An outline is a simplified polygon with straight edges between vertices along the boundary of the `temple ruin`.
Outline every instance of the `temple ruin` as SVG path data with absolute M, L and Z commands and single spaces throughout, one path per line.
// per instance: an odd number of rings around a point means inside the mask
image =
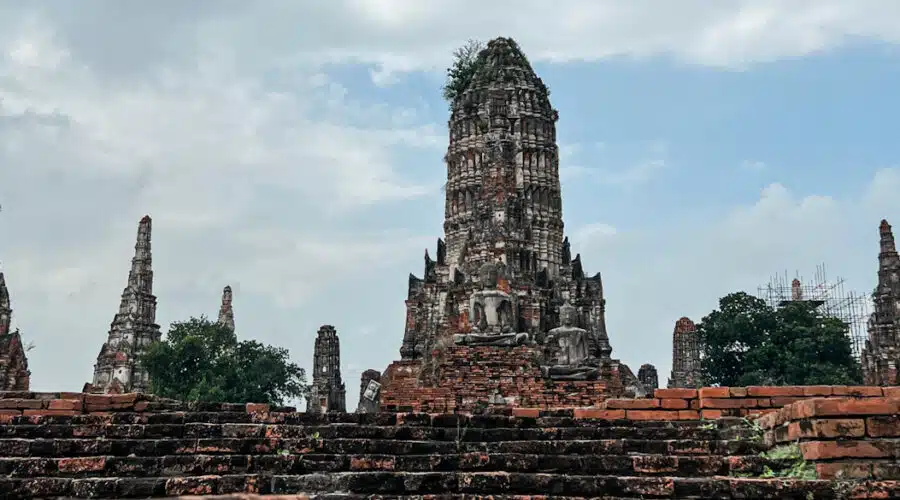
M 226 327 L 232 331 L 235 331 L 235 322 L 232 302 L 233 298 L 232 288 L 229 286 L 225 286 L 223 290 L 220 309 L 218 316 L 217 323 Z
M 28 391 L 30 384 L 30 373 L 26 353 L 27 348 L 23 345 L 20 332 L 11 330 L 12 314 L 11 301 L 4 274 L 0 271 L 0 391 Z
M 340 345 L 338 336 L 334 327 L 330 325 L 324 325 L 318 330 L 314 349 L 314 357 L 311 392 L 307 402 L 307 413 L 346 412 L 346 389 L 341 377 L 340 362 Z
M 898 385 L 898 364 L 900 364 L 900 324 L 897 313 L 900 308 L 900 261 L 891 227 L 887 220 L 882 220 L 879 227 L 880 241 L 878 283 L 873 293 L 874 310 L 869 319 L 868 328 L 868 337 L 861 358 L 864 380 L 867 385 L 887 386 Z
M 447 174 L 444 228 L 446 240 L 439 238 L 434 259 L 425 251 L 423 277 L 409 276 L 405 328 L 399 360 L 390 366 L 382 379 L 381 402 L 384 408 L 466 409 L 481 405 L 525 405 L 550 406 L 576 402 L 589 404 L 613 395 L 647 393 L 628 367 L 612 358 L 605 318 L 606 303 L 600 273 L 587 277 L 580 255 L 572 257 L 569 241 L 564 236 L 556 127 L 558 114 L 549 101 L 549 92 L 515 42 L 505 37 L 490 41 L 477 57 L 471 78 L 452 103 L 446 156 Z
M 703 385 L 700 369 L 700 342 L 695 324 L 688 317 L 682 317 L 676 323 L 673 333 L 673 347 L 672 370 L 667 386 L 669 388 L 697 388 Z
M 357 409 L 357 413 L 372 413 L 378 411 L 380 397 L 381 379 L 381 373 L 376 370 L 371 369 L 364 371 L 361 375 L 361 380 L 359 398 Z
M 85 386 L 85 392 L 100 393 L 148 392 L 150 386 L 148 374 L 140 365 L 139 357 L 145 347 L 160 340 L 161 335 L 160 328 L 156 321 L 157 298 L 153 293 L 153 278 L 151 248 L 151 235 L 152 225 L 150 216 L 144 216 L 139 223 L 134 255 L 126 286 L 121 296 L 120 307 L 111 324 L 107 340 L 102 346 L 95 365 L 93 381 Z
M 649 391 L 659 388 L 659 382 L 657 369 L 654 365 L 647 363 L 649 364 L 643 364 L 639 369 L 637 376 L 642 385 Z

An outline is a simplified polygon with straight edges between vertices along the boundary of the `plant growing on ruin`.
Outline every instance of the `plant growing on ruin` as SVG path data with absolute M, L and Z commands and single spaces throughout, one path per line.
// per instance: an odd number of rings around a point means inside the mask
M 454 58 L 452 65 L 446 71 L 446 80 L 442 90 L 442 95 L 451 105 L 457 98 L 470 84 L 473 76 L 484 61 L 478 58 L 479 53 L 485 48 L 485 44 L 481 41 L 470 39 L 461 47 L 455 50 L 453 54 Z
M 851 385 L 861 383 L 861 371 L 858 363 L 853 357 L 847 325 L 837 318 L 825 316 L 813 303 L 800 301 L 790 302 L 779 308 L 772 308 L 762 300 L 742 292 L 730 294 L 720 299 L 718 308 L 702 319 L 697 328 L 702 350 L 701 368 L 704 378 L 710 385 L 733 386 L 766 385 Z
M 203 401 L 241 403 L 254 402 L 281 405 L 287 400 L 306 396 L 308 392 L 304 369 L 290 362 L 288 350 L 251 341 L 239 341 L 232 329 L 201 317 L 182 322 L 172 323 L 165 339 L 150 346 L 141 358 L 141 363 L 147 368 L 151 381 L 151 390 L 155 395 L 187 401 Z

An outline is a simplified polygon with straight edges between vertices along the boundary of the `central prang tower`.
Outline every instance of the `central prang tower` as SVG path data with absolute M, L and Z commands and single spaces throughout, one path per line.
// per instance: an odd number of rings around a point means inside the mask
M 383 407 L 468 408 L 478 398 L 517 404 L 551 405 L 566 402 L 562 392 L 592 393 L 581 400 L 596 400 L 611 392 L 644 391 L 629 369 L 610 358 L 611 350 L 605 324 L 605 301 L 600 273 L 587 278 L 579 256 L 572 257 L 568 240 L 564 238 L 556 126 L 559 114 L 551 107 L 548 90 L 516 43 L 507 37 L 491 40 L 474 61 L 470 74 L 451 103 L 444 226 L 446 241 L 439 238 L 434 260 L 426 250 L 424 277 L 409 276 L 406 325 L 399 360 L 385 374 L 381 396 Z M 531 391 L 506 386 L 511 378 L 543 378 L 548 382 Z M 494 369 L 470 378 L 465 374 L 476 369 L 479 357 Z

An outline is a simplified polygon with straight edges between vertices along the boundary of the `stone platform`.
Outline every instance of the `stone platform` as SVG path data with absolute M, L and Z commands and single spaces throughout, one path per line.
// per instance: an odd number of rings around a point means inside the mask
M 799 402 L 761 418 L 762 426 L 740 417 L 699 420 L 629 419 L 625 409 L 625 418 L 597 418 L 600 409 L 542 411 L 531 409 L 515 410 L 519 415 L 472 415 L 399 413 L 312 415 L 264 405 L 188 404 L 136 395 L 103 396 L 72 394 L 5 393 L 0 401 L 0 498 L 139 498 L 196 495 L 285 495 L 322 498 L 594 498 L 617 499 L 658 498 L 734 498 L 783 499 L 896 498 L 900 493 L 896 463 L 900 426 L 889 426 L 896 417 L 898 401 L 886 397 L 815 399 Z M 778 474 L 797 466 L 796 461 L 763 456 L 794 423 L 802 429 L 807 418 L 821 420 L 839 410 L 863 422 L 861 434 L 858 426 L 844 436 L 837 421 L 829 433 L 806 432 L 805 439 L 818 444 L 800 446 L 820 453 L 811 457 L 813 469 L 836 458 L 820 452 L 825 448 L 856 450 L 847 461 L 869 465 L 858 479 L 839 481 L 757 478 L 766 474 Z M 670 410 L 675 419 L 685 410 Z M 854 445 L 820 443 L 843 443 L 854 438 Z
M 607 398 L 622 396 L 626 391 L 619 374 L 620 364 L 614 360 L 605 362 L 598 381 L 551 381 L 542 376 L 538 361 L 540 348 L 533 346 L 521 346 L 509 348 L 452 346 L 434 354 L 431 362 L 411 361 L 396 361 L 389 366 L 382 377 L 381 408 L 387 411 L 415 411 L 438 412 L 471 411 L 477 407 L 532 407 L 537 408 L 586 407 L 598 405 Z M 501 404 L 493 403 L 498 397 L 505 401 Z

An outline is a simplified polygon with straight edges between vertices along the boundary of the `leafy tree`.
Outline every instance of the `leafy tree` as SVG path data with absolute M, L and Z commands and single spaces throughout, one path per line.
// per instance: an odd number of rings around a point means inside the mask
M 446 80 L 442 90 L 442 94 L 445 100 L 452 104 L 455 99 L 465 91 L 474 75 L 482 63 L 478 58 L 479 53 L 485 48 L 485 44 L 480 41 L 471 39 L 453 53 L 454 59 L 452 66 L 446 70 Z
M 150 375 L 152 392 L 159 396 L 188 401 L 231 402 L 235 403 L 258 402 L 279 405 L 290 399 L 306 396 L 308 392 L 304 370 L 289 360 L 289 354 L 286 349 L 265 345 L 255 341 L 239 341 L 231 329 L 202 317 L 172 324 L 165 339 L 150 346 L 140 359 Z
M 725 386 L 770 385 L 835 385 L 860 383 L 862 378 L 859 363 L 853 358 L 847 325 L 838 318 L 824 316 L 814 303 L 805 301 L 791 301 L 776 309 L 769 306 L 762 300 L 742 292 L 730 294 L 720 299 L 719 308 L 703 318 L 697 326 L 702 352 L 701 367 L 706 383 Z

